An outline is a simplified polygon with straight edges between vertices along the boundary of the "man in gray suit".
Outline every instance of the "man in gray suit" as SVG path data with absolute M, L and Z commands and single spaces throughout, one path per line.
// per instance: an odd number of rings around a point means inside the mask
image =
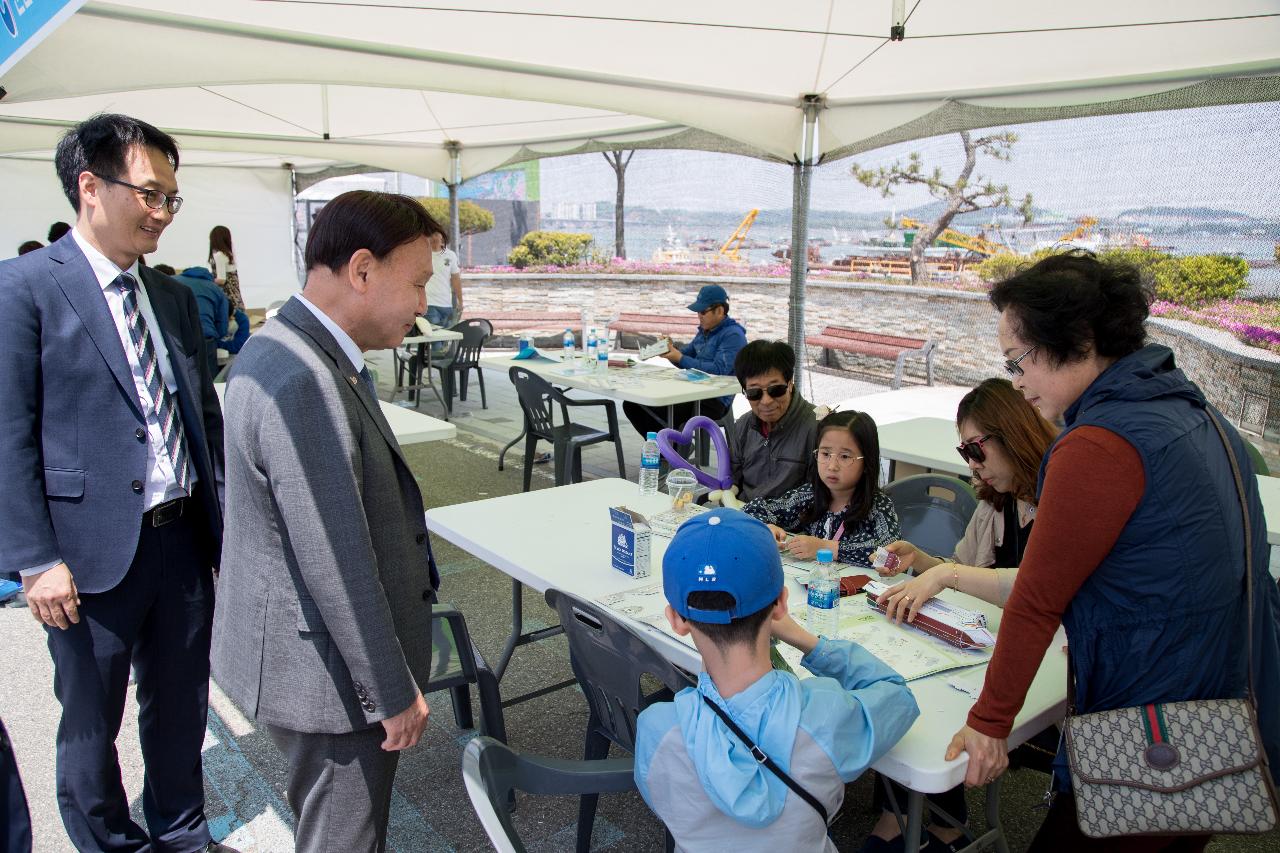
M 226 397 L 226 533 L 214 620 L 212 660 L 215 680 L 240 707 L 265 727 L 290 764 L 286 794 L 297 819 L 297 851 L 383 851 L 398 751 L 417 744 L 430 713 L 421 691 L 429 679 L 432 605 L 439 582 L 428 540 L 419 488 L 381 411 L 361 352 L 396 347 L 425 308 L 425 285 L 432 272 L 429 237 L 440 229 L 417 202 L 405 196 L 359 191 L 342 194 L 324 207 L 311 228 L 306 249 L 307 283 L 242 350 L 231 371 Z

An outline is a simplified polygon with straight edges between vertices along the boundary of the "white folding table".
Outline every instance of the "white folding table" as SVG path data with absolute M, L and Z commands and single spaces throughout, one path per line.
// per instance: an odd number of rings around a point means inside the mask
M 965 477 L 971 474 L 969 466 L 955 450 L 958 440 L 954 422 L 941 418 L 920 417 L 879 425 L 878 429 L 881 457 L 891 462 L 890 480 L 896 479 L 895 473 L 896 463 L 901 462 Z
M 445 420 L 448 421 L 451 410 L 451 401 L 445 400 L 434 382 L 431 364 L 431 344 L 458 341 L 462 339 L 462 333 L 442 328 L 432 327 L 429 332 L 404 338 L 402 342 L 404 346 L 417 346 L 417 356 L 414 368 L 411 372 L 410 381 L 408 385 L 399 385 L 398 378 L 392 396 L 393 401 L 397 392 L 404 390 L 407 394 L 407 399 L 417 405 L 422 388 L 429 388 L 442 406 Z M 426 384 L 422 382 L 422 375 L 426 375 Z M 426 322 L 419 317 L 420 324 Z
M 654 535 L 651 576 L 638 581 L 610 567 L 611 527 L 607 507 L 624 504 L 643 512 L 657 513 L 670 507 L 667 495 L 641 497 L 635 484 L 619 479 L 603 479 L 433 509 L 426 513 L 428 529 L 511 576 L 514 581 L 541 591 L 555 587 L 588 600 L 660 581 L 662 558 L 668 539 Z M 903 739 L 872 767 L 912 791 L 908 804 L 908 838 L 920 838 L 924 794 L 946 791 L 963 781 L 968 756 L 949 762 L 942 758 L 953 734 L 963 726 L 974 700 L 946 682 L 955 671 L 911 681 L 910 686 L 921 708 L 921 716 Z M 1066 657 L 1056 640 L 1046 655 L 1008 740 L 1012 747 L 1062 719 L 1066 697 Z M 692 645 L 634 620 L 656 649 L 679 666 L 697 673 L 702 662 Z M 967 595 L 946 591 L 941 596 L 986 614 L 992 631 L 998 631 L 1001 609 Z M 998 782 L 988 788 L 988 820 L 992 842 L 1004 845 L 998 823 Z M 503 666 L 518 643 L 523 643 L 522 618 L 517 602 Z M 797 583 L 788 579 L 792 598 L 803 594 Z M 500 533 L 493 527 L 494 518 L 504 519 Z
M 398 442 L 402 446 L 413 444 L 455 438 L 457 430 L 453 424 L 416 412 L 407 410 L 384 401 L 379 401 L 382 412 Z M 226 383 L 215 383 L 214 386 L 220 402 L 225 411 L 225 399 Z

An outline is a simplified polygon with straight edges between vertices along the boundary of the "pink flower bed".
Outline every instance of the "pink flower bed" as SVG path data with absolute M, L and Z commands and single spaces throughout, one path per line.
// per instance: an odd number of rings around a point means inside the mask
M 1216 302 L 1197 307 L 1190 307 L 1162 300 L 1155 301 L 1151 307 L 1151 315 L 1183 320 L 1228 331 L 1245 344 L 1280 352 L 1280 302 L 1259 302 L 1236 298 Z

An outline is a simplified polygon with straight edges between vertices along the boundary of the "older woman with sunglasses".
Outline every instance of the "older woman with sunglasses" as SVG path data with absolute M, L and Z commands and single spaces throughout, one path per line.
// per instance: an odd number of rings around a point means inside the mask
M 1259 708 L 1258 723 L 1273 775 L 1280 772 L 1280 593 L 1267 574 L 1266 526 L 1245 442 L 1175 365 L 1171 349 L 1145 342 L 1150 290 L 1133 267 L 1103 263 L 1086 253 L 1072 252 L 1047 258 L 994 287 L 989 298 L 1000 313 L 997 335 L 1015 386 L 1047 418 L 1065 423 L 1039 471 L 1036 527 L 1003 614 L 999 638 L 980 697 L 946 753 L 948 759 L 968 753 L 966 784 L 981 785 L 1001 776 L 1008 763 L 1006 739 L 1059 622 L 1066 628 L 1075 680 L 1076 712 L 1088 713 L 1138 705 L 1241 696 L 1250 657 Z M 1199 850 L 1208 837 L 1131 836 L 1120 839 L 1090 839 L 1078 831 L 1065 754 L 1060 748 L 1054 769 L 1055 799 L 1030 850 Z M 1210 415 L 1218 418 L 1241 471 L 1251 532 L 1253 601 L 1244 602 L 1244 520 L 1230 461 Z M 1253 610 L 1252 655 L 1245 646 L 1246 606 Z
M 881 597 L 891 619 L 913 621 L 922 604 L 945 588 L 954 588 L 1003 607 L 1009 596 L 1033 528 L 1036 511 L 1035 483 L 1041 461 L 1058 432 L 1005 378 L 983 381 L 960 401 L 955 419 L 961 444 L 956 449 L 971 469 L 980 501 L 950 561 L 928 554 L 902 539 L 886 547 L 901 559 L 890 575 L 914 569 L 917 577 L 893 587 Z M 881 853 L 901 849 L 901 830 L 880 785 L 876 787 L 875 804 L 881 808 L 881 816 L 863 847 L 863 853 Z M 925 851 L 947 851 L 960 841 L 963 831 L 935 822 L 926 835 Z M 962 823 L 968 820 L 963 788 L 959 786 L 928 798 Z M 1043 739 L 1051 745 L 1057 741 L 1051 731 Z M 905 801 L 906 793 L 895 787 L 899 801 Z

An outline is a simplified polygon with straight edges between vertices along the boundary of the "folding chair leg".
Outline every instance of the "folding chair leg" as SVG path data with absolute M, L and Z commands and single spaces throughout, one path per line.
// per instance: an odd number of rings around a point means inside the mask
M 450 689 L 450 694 L 456 726 L 462 729 L 469 729 L 474 728 L 474 720 L 470 700 L 470 692 L 468 684 L 461 684 Z
M 511 441 L 503 447 L 498 460 L 498 471 L 504 471 L 504 463 L 505 453 L 518 443 L 526 434 L 526 428 L 522 428 L 521 432 Z
M 581 796 L 578 821 L 576 850 L 580 853 L 589 853 L 592 831 L 599 798 L 599 794 L 589 794 Z M 609 750 L 609 740 L 594 730 L 594 718 L 589 722 L 585 750 L 585 759 L 592 760 L 606 758 Z
M 527 433 L 526 436 L 524 458 L 524 474 L 523 491 L 528 492 L 531 487 L 531 482 L 534 460 L 538 438 L 531 433 Z

